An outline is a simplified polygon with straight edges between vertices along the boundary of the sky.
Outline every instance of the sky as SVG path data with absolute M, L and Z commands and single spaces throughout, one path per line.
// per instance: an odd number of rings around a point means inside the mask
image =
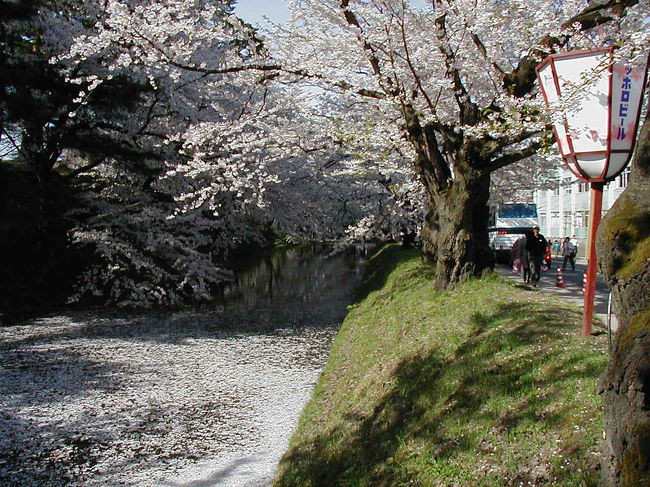
M 263 16 L 268 17 L 273 23 L 283 23 L 288 19 L 289 11 L 282 0 L 238 0 L 235 10 L 236 14 L 248 22 L 254 25 L 263 21 Z
M 235 10 L 236 14 L 249 23 L 254 25 L 263 21 L 264 16 L 268 17 L 273 23 L 282 23 L 288 20 L 289 12 L 283 0 L 238 0 Z M 425 5 L 425 0 L 410 0 L 410 4 L 415 7 L 423 8 Z

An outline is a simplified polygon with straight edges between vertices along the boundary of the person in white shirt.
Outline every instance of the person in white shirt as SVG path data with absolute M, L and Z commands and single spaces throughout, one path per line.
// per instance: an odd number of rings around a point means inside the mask
M 574 254 L 573 257 L 575 258 L 577 254 L 579 245 L 578 239 L 577 238 L 574 234 L 570 241 L 572 245 L 574 250 Z
M 566 270 L 567 261 L 571 264 L 572 270 L 575 271 L 575 263 L 574 258 L 577 250 L 572 242 L 569 237 L 565 237 L 564 241 L 562 244 L 562 252 L 563 258 L 562 271 Z

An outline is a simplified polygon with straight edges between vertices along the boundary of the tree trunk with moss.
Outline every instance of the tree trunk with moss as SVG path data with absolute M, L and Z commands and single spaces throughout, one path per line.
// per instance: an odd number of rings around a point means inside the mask
M 423 259 L 435 265 L 436 273 L 435 284 L 437 288 L 444 289 L 473 277 L 480 277 L 493 266 L 493 257 L 488 240 L 487 224 L 489 217 L 489 209 L 488 204 L 489 196 L 490 174 L 475 169 L 466 160 L 457 165 L 457 177 L 453 184 L 441 191 L 435 186 L 427 188 L 429 198 L 427 215 L 421 234 L 423 246 Z
M 597 250 L 602 274 L 612 289 L 614 306 L 619 322 L 619 328 L 615 336 L 610 365 L 601 380 L 601 388 L 604 398 L 606 443 L 601 484 L 607 487 L 631 487 L 650 486 L 650 112 L 639 134 L 629 185 L 602 221 L 597 237 Z

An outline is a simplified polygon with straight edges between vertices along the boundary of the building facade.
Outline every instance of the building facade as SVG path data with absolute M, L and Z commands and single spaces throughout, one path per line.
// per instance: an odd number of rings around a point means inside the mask
M 578 181 L 574 175 L 562 167 L 558 184 L 553 190 L 539 190 L 534 192 L 533 199 L 537 206 L 540 230 L 543 235 L 553 240 L 575 235 L 581 243 L 587 240 L 590 215 L 590 184 Z M 605 185 L 603 195 L 603 215 L 607 212 L 628 184 L 630 176 L 630 167 L 628 166 L 617 178 Z M 585 245 L 578 246 L 584 251 Z

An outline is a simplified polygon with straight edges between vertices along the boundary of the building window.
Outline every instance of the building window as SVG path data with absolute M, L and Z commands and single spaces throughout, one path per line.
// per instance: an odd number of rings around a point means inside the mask
M 552 211 L 551 214 L 551 219 L 558 219 L 560 218 L 560 214 L 559 211 Z
M 547 223 L 546 222 L 546 215 L 544 214 L 540 214 L 539 217 L 539 222 L 541 227 L 545 227 Z
M 563 216 L 563 226 L 565 233 L 569 233 L 573 231 L 572 224 L 573 220 L 571 211 L 564 211 Z
M 574 218 L 575 227 L 587 227 L 588 213 L 589 212 L 583 211 L 576 211 L 575 214 L 575 220 Z
M 572 182 L 571 178 L 565 178 L 563 182 L 563 184 L 565 188 L 565 192 L 569 194 L 572 193 Z
M 618 176 L 617 181 L 617 188 L 625 188 L 629 183 L 630 172 L 630 168 L 629 166 Z

